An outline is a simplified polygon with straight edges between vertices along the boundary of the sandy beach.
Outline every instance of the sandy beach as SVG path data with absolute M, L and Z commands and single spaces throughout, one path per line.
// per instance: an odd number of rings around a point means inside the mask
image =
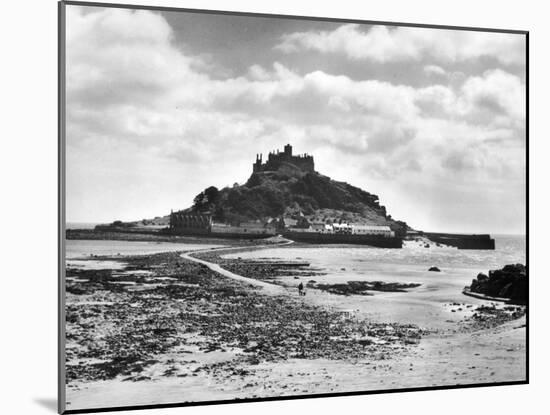
M 467 297 L 461 294 L 464 280 L 473 277 L 468 270 L 454 269 L 432 274 L 423 268 L 412 274 L 396 274 L 391 278 L 382 270 L 374 275 L 385 279 L 374 285 L 372 275 L 350 277 L 356 283 L 348 295 L 334 294 L 343 281 L 326 270 L 307 265 L 279 267 L 276 259 L 245 259 L 245 255 L 262 256 L 266 251 L 245 246 L 223 251 L 211 246 L 205 249 L 126 256 L 97 256 L 81 259 L 92 266 L 67 266 L 67 409 L 73 409 L 317 394 L 328 393 L 524 381 L 526 374 L 526 349 L 525 307 L 508 305 Z M 306 296 L 299 296 L 297 287 L 300 281 L 306 286 Z M 296 249 L 289 246 L 270 250 Z M 107 268 L 96 266 L 104 260 Z M 113 268 L 112 263 L 124 264 Z

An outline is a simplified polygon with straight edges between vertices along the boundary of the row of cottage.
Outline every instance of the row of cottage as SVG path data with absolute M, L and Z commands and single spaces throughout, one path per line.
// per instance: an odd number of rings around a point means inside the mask
M 256 222 L 244 222 L 237 226 L 214 222 L 211 215 L 203 214 L 188 213 L 179 211 L 181 212 L 172 212 L 170 218 L 170 232 L 174 234 L 201 235 L 213 234 L 228 235 L 250 235 L 267 236 L 287 232 L 296 232 L 338 234 L 373 235 L 377 235 L 385 237 L 394 237 L 395 235 L 389 226 L 375 225 L 368 225 L 349 223 L 337 223 L 309 222 L 304 216 L 292 217 L 282 217 L 278 219 L 272 219 L 266 222 L 254 221 Z

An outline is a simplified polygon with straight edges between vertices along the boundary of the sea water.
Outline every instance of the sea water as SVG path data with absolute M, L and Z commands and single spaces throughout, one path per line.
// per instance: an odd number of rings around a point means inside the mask
M 66 240 L 66 259 L 84 258 L 93 256 L 139 255 L 178 251 L 186 251 L 216 248 L 222 245 L 206 244 L 194 244 L 166 242 L 130 241 L 108 240 Z
M 119 256 L 122 258 L 128 255 L 140 255 L 179 251 L 190 251 L 215 248 L 220 247 L 220 245 L 208 244 L 197 244 L 162 242 L 132 241 L 106 240 L 66 240 L 66 266 L 71 268 L 84 269 L 115 269 L 120 270 L 125 268 L 127 264 L 120 261 L 96 260 L 89 260 L 93 256 Z
M 372 269 L 383 265 L 393 265 L 397 268 L 407 267 L 424 269 L 434 266 L 444 269 L 469 269 L 487 273 L 489 269 L 497 269 L 507 264 L 526 263 L 526 241 L 525 236 L 496 236 L 495 241 L 495 250 L 460 250 L 454 247 L 438 246 L 431 242 L 427 248 L 425 242 L 405 241 L 403 249 L 389 249 L 355 245 L 328 245 L 308 247 L 307 245 L 289 245 L 282 248 L 273 248 L 228 255 L 224 257 L 231 258 L 255 259 L 302 260 L 310 262 L 313 267 L 320 267 L 329 272 L 337 274 L 344 270 L 346 274 L 353 270 L 359 272 Z
M 272 260 L 297 260 L 309 262 L 311 271 L 319 270 L 319 275 L 307 276 L 291 275 L 279 278 L 287 287 L 301 283 L 326 284 L 344 283 L 350 281 L 376 281 L 421 284 L 416 288 L 407 289 L 407 292 L 370 292 L 368 296 L 353 295 L 345 296 L 310 289 L 307 295 L 318 304 L 355 310 L 378 320 L 408 322 L 425 326 L 445 327 L 447 323 L 460 320 L 472 313 L 476 306 L 485 301 L 465 296 L 461 291 L 481 272 L 486 273 L 490 270 L 502 268 L 505 264 L 526 263 L 526 242 L 524 236 L 496 236 L 495 241 L 495 250 L 461 250 L 432 243 L 427 248 L 425 242 L 415 241 L 406 241 L 402 249 L 383 249 L 364 246 L 336 245 L 315 246 L 297 245 L 224 255 L 229 258 Z M 433 266 L 438 267 L 440 272 L 428 271 Z M 456 303 L 465 304 L 464 308 L 451 305 Z

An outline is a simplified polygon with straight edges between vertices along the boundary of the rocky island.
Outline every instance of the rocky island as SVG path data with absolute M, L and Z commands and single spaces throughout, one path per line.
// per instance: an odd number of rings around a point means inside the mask
M 288 143 L 283 150 L 270 152 L 266 161 L 258 154 L 252 166 L 252 174 L 244 184 L 220 189 L 212 185 L 195 196 L 192 206 L 182 210 L 172 211 L 170 215 L 131 222 L 115 221 L 111 224 L 97 225 L 94 232 L 106 234 L 146 234 L 160 237 L 167 236 L 188 236 L 218 238 L 262 239 L 281 234 L 294 241 L 313 244 L 357 244 L 388 248 L 401 248 L 404 239 L 422 235 L 433 242 L 464 249 L 494 249 L 494 240 L 488 235 L 476 235 L 431 233 L 413 230 L 406 222 L 394 219 L 380 203 L 378 196 L 344 182 L 336 181 L 316 171 L 313 156 L 305 154 L 294 155 L 292 146 Z M 66 233 L 68 238 L 92 237 L 90 231 L 71 230 Z

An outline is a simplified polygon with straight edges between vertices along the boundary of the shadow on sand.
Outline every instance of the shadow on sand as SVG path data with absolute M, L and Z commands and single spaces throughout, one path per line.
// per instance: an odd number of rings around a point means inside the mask
M 51 398 L 35 398 L 34 401 L 36 403 L 52 412 L 57 413 L 57 399 Z

